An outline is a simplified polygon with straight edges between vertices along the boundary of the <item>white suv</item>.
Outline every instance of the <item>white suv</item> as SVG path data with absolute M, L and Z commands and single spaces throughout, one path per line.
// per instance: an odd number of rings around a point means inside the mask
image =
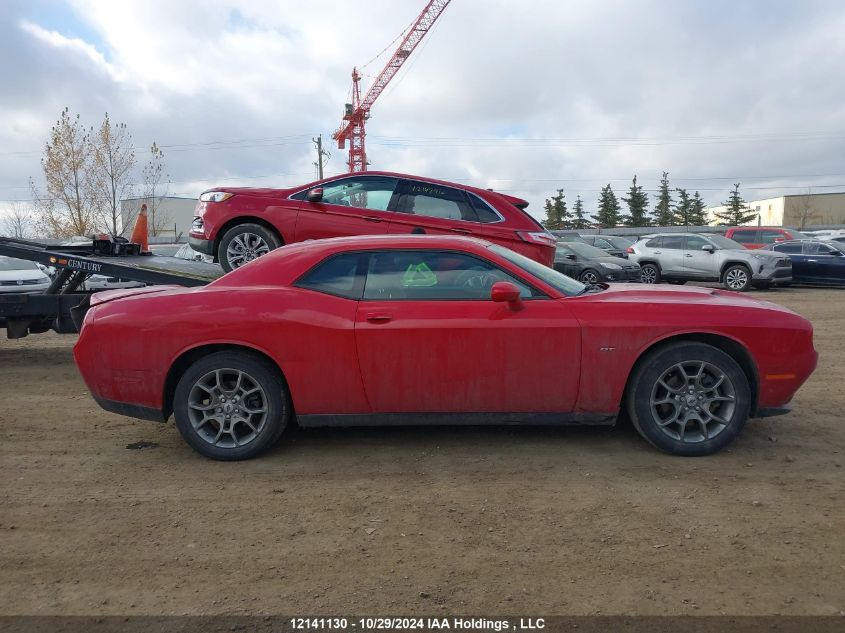
M 759 288 L 790 284 L 792 280 L 792 267 L 790 258 L 772 252 L 746 249 L 738 243 L 721 235 L 685 233 L 667 233 L 647 236 L 631 246 L 628 259 L 641 265 L 641 282 L 646 283 L 659 283 L 662 279 L 672 283 L 685 283 L 689 281 L 717 281 L 723 283 L 728 290 L 747 291 L 752 285 Z

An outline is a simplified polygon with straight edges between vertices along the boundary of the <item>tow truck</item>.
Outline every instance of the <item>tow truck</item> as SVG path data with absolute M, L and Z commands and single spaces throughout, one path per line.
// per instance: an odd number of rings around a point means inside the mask
M 131 280 L 153 285 L 177 285 L 189 287 L 206 285 L 224 274 L 219 265 L 151 254 L 141 252 L 141 246 L 119 237 L 100 236 L 79 244 L 56 246 L 49 246 L 34 241 L 0 237 L 0 255 L 36 262 L 56 270 L 49 288 L 41 293 L 0 293 L 0 327 L 6 327 L 7 338 L 14 339 L 51 330 L 60 333 L 77 333 L 90 303 L 91 292 L 79 290 L 86 279 L 93 274 Z

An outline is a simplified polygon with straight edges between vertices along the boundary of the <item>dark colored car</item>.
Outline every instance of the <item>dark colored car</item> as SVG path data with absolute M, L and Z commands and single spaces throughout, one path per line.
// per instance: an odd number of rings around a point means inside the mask
M 792 262 L 792 278 L 795 283 L 834 285 L 845 285 L 845 244 L 834 242 L 824 242 L 813 240 L 796 240 L 769 245 L 764 249 L 788 255 Z
M 287 189 L 230 188 L 224 187 L 204 192 L 199 198 L 188 242 L 194 250 L 212 256 L 228 272 L 283 245 L 315 239 L 363 235 L 394 234 L 463 235 L 485 239 L 513 250 L 547 266 L 553 263 L 555 238 L 524 210 L 528 204 L 525 200 L 489 190 L 415 176 L 384 172 L 368 172 L 364 174 L 346 174 Z
M 771 244 L 792 240 L 806 239 L 808 236 L 796 230 L 780 227 L 731 227 L 726 232 L 724 236 L 739 243 L 746 249 L 758 249 L 763 248 Z
M 589 284 L 594 284 L 600 282 L 611 282 L 640 281 L 641 270 L 639 264 L 621 260 L 617 257 L 609 255 L 602 249 L 578 242 L 558 242 L 555 257 L 554 269 L 566 275 Z
M 630 240 L 626 238 L 614 236 L 602 235 L 591 235 L 583 237 L 584 241 L 589 244 L 603 250 L 613 256 L 628 259 L 627 249 L 634 245 L 634 240 Z

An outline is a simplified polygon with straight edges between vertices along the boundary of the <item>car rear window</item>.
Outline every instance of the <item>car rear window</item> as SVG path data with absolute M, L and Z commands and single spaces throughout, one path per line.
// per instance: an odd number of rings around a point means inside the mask
M 758 231 L 756 230 L 736 230 L 732 232 L 729 239 L 731 239 L 741 244 L 749 244 L 758 242 Z
M 477 216 L 478 220 L 482 223 L 492 223 L 501 221 L 502 218 L 491 206 L 476 195 L 472 193 L 467 192 L 471 205 Z

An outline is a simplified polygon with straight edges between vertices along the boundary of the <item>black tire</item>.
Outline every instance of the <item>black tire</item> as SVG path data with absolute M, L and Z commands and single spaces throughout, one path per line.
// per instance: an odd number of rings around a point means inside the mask
M 279 439 L 289 420 L 291 408 L 288 390 L 278 368 L 263 358 L 246 352 L 226 351 L 211 354 L 202 358 L 189 367 L 179 381 L 174 394 L 174 412 L 177 428 L 188 445 L 203 456 L 216 460 L 233 461 L 253 458 L 272 445 Z M 224 400 L 197 384 L 215 370 L 221 370 L 216 384 L 239 371 L 244 377 L 236 384 L 244 390 L 260 387 L 259 400 L 255 393 L 242 397 L 235 397 L 235 391 L 225 390 Z M 202 404 L 214 408 L 215 420 L 189 405 L 199 397 L 207 399 Z M 256 409 L 263 407 L 266 411 L 263 417 L 248 412 L 250 423 L 244 422 L 241 407 L 246 410 L 246 405 Z M 209 419 L 203 424 L 195 425 L 199 416 Z M 221 444 L 212 443 L 210 436 L 216 434 Z M 227 425 L 232 431 L 220 431 L 221 425 Z M 238 446 L 237 439 L 249 440 Z
M 626 393 L 626 408 L 634 427 L 653 446 L 670 454 L 682 456 L 703 456 L 715 453 L 726 447 L 740 434 L 750 414 L 751 394 L 748 378 L 737 362 L 725 352 L 706 344 L 690 342 L 679 342 L 664 346 L 651 353 L 640 362 L 631 377 Z M 720 398 L 733 397 L 728 401 L 712 401 L 698 397 L 698 386 L 692 394 L 685 386 L 676 393 L 683 397 L 674 403 L 674 392 L 664 388 L 663 383 L 675 387 L 684 384 L 678 369 L 680 363 L 686 377 L 699 366 L 704 368 L 701 379 L 702 391 L 716 382 L 715 375 L 720 372 L 725 378 L 712 393 L 724 393 Z M 721 415 L 727 424 L 712 419 L 714 414 Z M 665 424 L 674 416 L 679 419 L 675 423 Z M 669 402 L 661 403 L 664 393 Z M 673 378 L 666 378 L 673 375 L 678 376 L 678 382 Z M 702 423 L 703 417 L 708 417 L 708 423 Z M 653 407 L 652 398 L 659 403 Z
M 244 264 L 281 246 L 283 242 L 276 233 L 260 225 L 252 223 L 245 223 L 236 225 L 227 230 L 221 238 L 217 250 L 217 258 L 224 271 L 228 273 Z M 244 253 L 239 260 L 230 250 L 230 245 L 235 249 L 240 250 Z M 239 246 L 238 238 L 243 248 Z
M 738 264 L 734 264 L 725 269 L 722 278 L 722 284 L 729 290 L 739 292 L 745 292 L 752 286 L 752 274 L 746 265 Z
M 601 282 L 601 275 L 595 270 L 589 268 L 581 272 L 579 276 L 579 280 L 583 283 L 588 284 L 593 284 Z
M 673 280 L 667 280 L 667 284 L 668 283 L 672 285 L 685 285 L 687 282 L 687 280 L 679 280 L 675 279 Z
M 654 263 L 646 263 L 641 265 L 641 283 L 648 284 L 658 284 L 661 280 L 661 274 L 659 266 Z

